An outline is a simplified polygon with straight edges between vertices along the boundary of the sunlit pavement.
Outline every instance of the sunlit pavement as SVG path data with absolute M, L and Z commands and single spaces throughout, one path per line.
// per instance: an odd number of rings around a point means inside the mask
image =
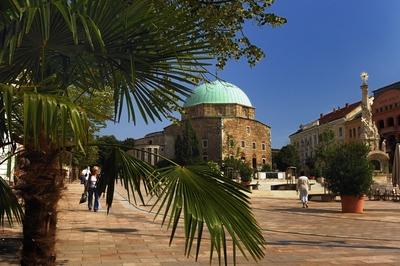
M 340 209 L 340 202 L 310 202 L 308 209 L 302 209 L 299 201 L 293 198 L 288 199 L 269 197 L 261 192 L 253 191 L 252 202 L 255 214 L 262 228 L 267 244 L 265 252 L 267 256 L 256 264 L 252 259 L 246 260 L 240 255 L 237 262 L 242 265 L 400 265 L 400 202 L 382 201 L 367 201 L 365 214 L 341 214 Z M 68 184 L 68 189 L 60 203 L 57 243 L 57 265 L 205 265 L 209 265 L 209 240 L 203 238 L 199 261 L 195 262 L 193 256 L 186 258 L 184 254 L 184 240 L 181 228 L 170 247 L 169 246 L 169 231 L 161 227 L 160 218 L 153 222 L 154 214 L 147 212 L 150 206 L 141 206 L 135 207 L 126 200 L 126 196 L 121 190 L 117 193 L 109 215 L 105 212 L 105 199 L 101 199 L 102 209 L 97 213 L 89 211 L 86 205 L 78 203 L 83 188 L 79 183 Z M 9 249 L 8 253 L 0 249 L 0 265 L 18 264 L 17 254 Z M 17 237 L 18 229 L 6 229 L 2 231 L 5 238 Z M 218 261 L 214 253 L 213 265 L 218 265 Z M 233 263 L 230 256 L 228 263 Z

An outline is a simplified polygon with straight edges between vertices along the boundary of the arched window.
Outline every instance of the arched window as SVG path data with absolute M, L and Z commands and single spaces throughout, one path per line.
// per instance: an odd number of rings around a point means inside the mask
M 394 125 L 394 121 L 393 117 L 389 117 L 387 120 L 387 126 L 389 127 L 393 127 Z
M 380 161 L 376 160 L 371 160 L 371 164 L 373 165 L 375 171 L 381 171 L 382 169 L 381 170 L 381 165 Z

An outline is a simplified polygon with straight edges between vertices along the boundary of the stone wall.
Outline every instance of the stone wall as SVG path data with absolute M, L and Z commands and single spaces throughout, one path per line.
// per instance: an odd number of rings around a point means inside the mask
M 240 118 L 223 118 L 223 137 L 222 141 L 223 145 L 223 158 L 230 156 L 237 156 L 240 158 L 244 158 L 250 165 L 254 166 L 254 162 L 257 167 L 262 167 L 263 162 L 271 165 L 271 143 L 270 128 L 267 126 L 255 120 Z
M 206 160 L 221 161 L 221 155 L 221 118 L 194 118 L 189 120 L 190 121 L 198 139 L 199 143 L 200 157 Z M 164 129 L 165 135 L 169 137 L 168 149 L 171 149 L 171 153 L 170 151 L 169 154 L 174 154 L 174 149 L 172 153 L 172 151 L 172 147 L 174 147 L 176 138 L 177 135 L 181 134 L 181 126 L 177 125 L 170 125 Z
M 244 106 L 237 104 L 201 104 L 191 107 L 185 109 L 185 114 L 183 115 L 183 119 L 206 117 L 239 117 L 251 119 L 255 119 L 255 108 L 251 107 Z

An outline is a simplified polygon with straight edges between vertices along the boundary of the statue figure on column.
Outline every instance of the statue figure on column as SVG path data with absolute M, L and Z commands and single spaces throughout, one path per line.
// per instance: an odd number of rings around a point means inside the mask
M 386 139 L 383 139 L 381 147 L 381 150 L 386 153 L 387 152 L 386 149 Z
M 361 137 L 364 143 L 370 146 L 371 150 L 379 150 L 379 135 L 378 130 L 375 124 L 372 119 L 372 116 L 370 100 L 368 94 L 368 86 L 367 82 L 368 78 L 368 73 L 364 72 L 360 75 L 362 82 L 361 88 L 362 92 L 362 116 L 361 120 L 362 124 L 362 132 Z

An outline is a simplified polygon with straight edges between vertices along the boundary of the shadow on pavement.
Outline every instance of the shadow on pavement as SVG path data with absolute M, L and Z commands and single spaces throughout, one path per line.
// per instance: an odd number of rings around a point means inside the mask
M 293 245 L 303 245 L 307 246 L 326 247 L 341 247 L 348 248 L 367 249 L 396 250 L 400 250 L 400 248 L 398 247 L 386 246 L 368 245 L 360 243 L 349 243 L 346 241 L 318 241 L 296 240 L 279 240 L 277 241 L 268 241 L 268 245 L 282 245 L 286 246 Z
M 139 230 L 132 228 L 90 228 L 86 227 L 84 228 L 83 228 L 78 229 L 82 232 L 101 232 L 118 233 L 129 233 L 136 232 Z
M 400 212 L 400 208 L 398 209 L 392 208 L 394 209 L 389 209 L 373 208 L 366 208 L 365 207 L 364 212 Z
M 20 250 L 22 246 L 22 238 L 19 238 L 12 237 L 8 238 L 0 238 L 0 264 L 4 263 L 11 264 L 18 264 L 19 262 L 19 256 Z
M 309 207 L 311 208 L 300 208 L 302 207 L 294 208 L 273 208 L 269 209 L 257 208 L 253 208 L 254 210 L 269 211 L 269 212 L 274 211 L 283 212 L 302 213 L 313 213 L 318 214 L 337 213 L 341 213 L 341 210 L 339 209 L 328 209 L 316 208 L 312 208 L 312 206 Z

